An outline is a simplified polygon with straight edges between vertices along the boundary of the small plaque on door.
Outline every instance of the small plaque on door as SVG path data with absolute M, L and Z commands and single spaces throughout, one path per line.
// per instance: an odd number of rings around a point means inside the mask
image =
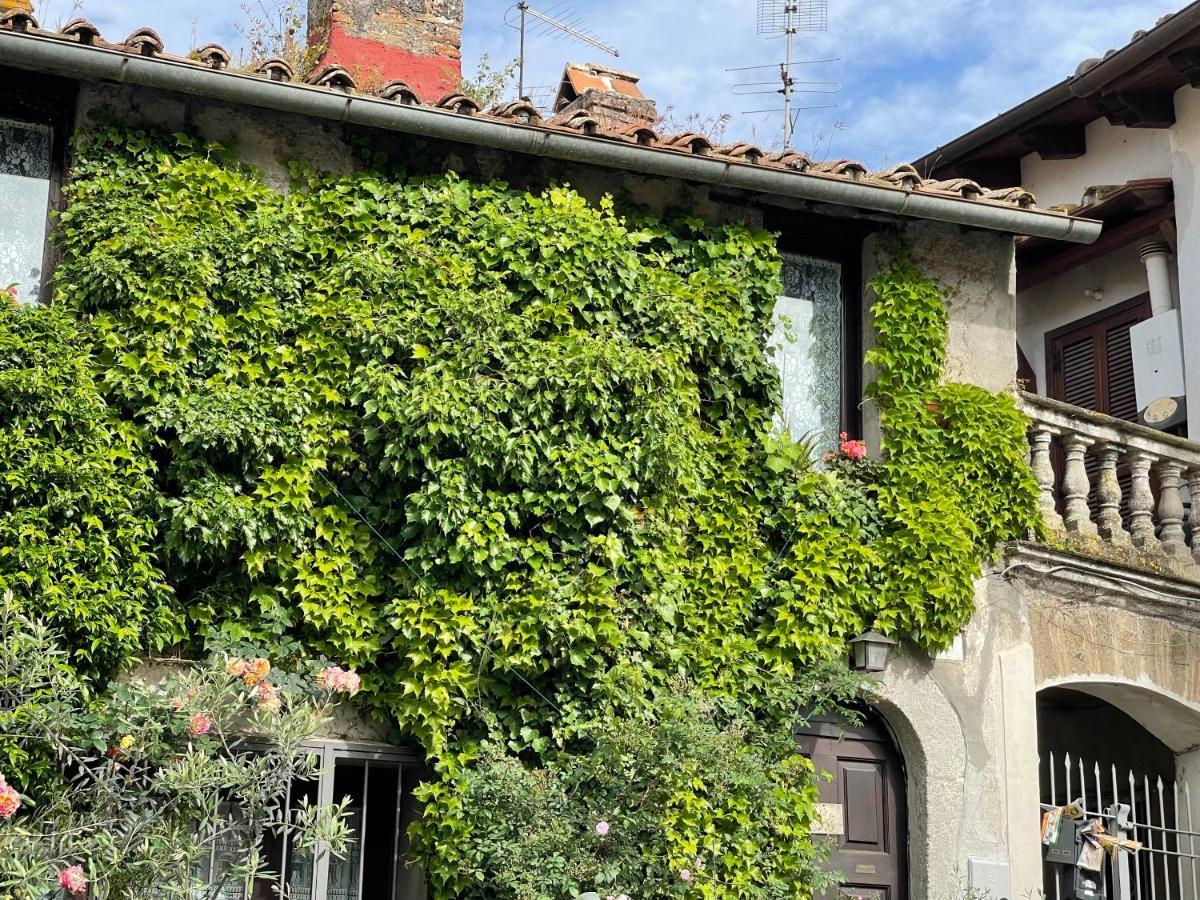
M 876 874 L 876 866 L 872 864 L 859 864 L 855 866 L 855 874 L 865 874 L 872 875 Z
M 818 803 L 813 824 L 811 828 L 811 833 L 821 835 L 842 835 L 844 831 L 844 820 L 843 805 L 835 803 Z

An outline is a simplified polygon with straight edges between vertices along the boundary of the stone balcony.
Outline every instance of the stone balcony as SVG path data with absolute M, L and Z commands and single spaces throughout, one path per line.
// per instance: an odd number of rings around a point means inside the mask
M 1200 500 L 1200 444 L 1058 401 L 1022 392 L 1018 399 L 1030 420 L 1031 466 L 1040 489 L 1040 503 L 1051 541 L 1075 552 L 1172 577 L 1200 582 L 1200 503 L 1190 499 Z

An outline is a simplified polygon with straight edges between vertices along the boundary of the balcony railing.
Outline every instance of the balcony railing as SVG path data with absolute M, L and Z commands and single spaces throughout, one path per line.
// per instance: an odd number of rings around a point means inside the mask
M 1077 544 L 1094 544 L 1100 550 L 1134 562 L 1165 562 L 1172 573 L 1193 579 L 1200 578 L 1200 443 L 1043 397 L 1022 392 L 1019 402 L 1031 420 L 1031 466 L 1040 489 L 1040 506 L 1050 532 L 1068 535 Z M 1056 464 L 1055 450 L 1061 451 Z

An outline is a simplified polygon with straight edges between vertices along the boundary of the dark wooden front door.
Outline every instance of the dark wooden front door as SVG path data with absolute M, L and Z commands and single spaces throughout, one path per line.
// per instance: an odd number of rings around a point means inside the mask
M 796 732 L 801 751 L 812 760 L 818 770 L 830 773 L 831 780 L 820 783 L 820 798 L 834 848 L 828 866 L 844 875 L 844 884 L 826 897 L 860 897 L 864 900 L 908 900 L 906 797 L 903 764 L 883 721 L 870 711 L 859 726 L 834 719 L 813 720 Z

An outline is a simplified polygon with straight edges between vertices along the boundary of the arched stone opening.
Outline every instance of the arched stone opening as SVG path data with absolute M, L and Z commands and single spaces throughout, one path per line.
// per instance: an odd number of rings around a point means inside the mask
M 1200 828 L 1200 783 L 1195 762 L 1200 741 L 1200 709 L 1139 683 L 1075 680 L 1044 686 L 1037 695 L 1040 800 L 1043 806 L 1054 807 L 1082 799 L 1089 821 L 1098 817 L 1107 830 L 1140 841 L 1145 849 L 1135 857 L 1119 856 L 1121 872 L 1111 860 L 1104 861 L 1103 878 L 1107 885 L 1106 896 L 1117 896 L 1114 879 L 1126 882 L 1130 897 L 1193 896 L 1196 886 L 1192 871 L 1200 868 L 1200 857 L 1193 857 L 1200 845 L 1190 833 Z M 1044 889 L 1048 897 L 1059 895 L 1073 876 L 1068 866 L 1047 862 L 1044 867 Z

